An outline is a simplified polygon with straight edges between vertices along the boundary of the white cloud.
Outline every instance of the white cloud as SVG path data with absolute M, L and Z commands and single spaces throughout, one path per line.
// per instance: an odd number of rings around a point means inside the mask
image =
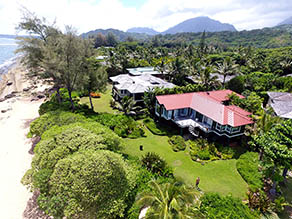
M 187 19 L 199 16 L 208 16 L 219 21 L 232 24 L 239 30 L 260 28 L 266 26 L 272 26 L 290 16 L 291 16 L 292 8 L 291 0 L 194 0 L 147 0 L 145 4 L 138 8 L 132 8 L 126 7 L 122 4 L 122 0 L 52 0 L 48 1 L 38 0 L 0 0 L 0 33 L 14 33 L 16 24 L 20 21 L 21 16 L 20 9 L 22 5 L 42 18 L 45 17 L 52 21 L 56 19 L 58 26 L 62 28 L 65 24 L 75 26 L 80 33 L 99 28 L 113 28 L 125 30 L 131 27 L 144 26 L 155 28 L 157 30 L 162 31 Z

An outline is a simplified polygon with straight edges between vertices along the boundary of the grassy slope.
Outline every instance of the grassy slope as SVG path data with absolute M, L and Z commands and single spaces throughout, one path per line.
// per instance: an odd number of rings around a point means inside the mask
M 97 112 L 101 112 L 99 113 L 105 112 L 113 114 L 116 114 L 120 111 L 114 110 L 110 107 L 110 100 L 112 99 L 111 92 L 112 87 L 113 86 L 109 85 L 106 92 L 105 93 L 101 93 L 101 98 L 92 98 L 93 106 L 94 104 L 94 110 Z M 86 104 L 89 106 L 90 106 L 89 102 L 89 98 L 87 97 L 83 97 L 82 99 L 81 97 L 80 103 L 85 104 Z
M 292 204 L 292 178 L 290 178 L 292 177 L 288 178 L 287 183 L 285 187 L 284 186 L 282 187 L 283 191 L 283 193 L 287 201 L 291 206 Z M 280 218 L 286 219 L 289 219 L 290 213 L 292 216 L 292 207 L 290 207 L 285 210 L 287 211 L 284 211 L 280 216 L 279 214 Z
M 191 160 L 188 151 L 180 152 L 173 152 L 168 142 L 168 136 L 160 136 L 154 135 L 146 129 L 146 133 L 147 137 L 136 139 L 124 139 L 126 145 L 125 152 L 126 153 L 131 155 L 140 156 L 150 151 L 158 153 L 162 157 L 175 169 L 175 176 L 182 179 L 188 183 L 193 183 L 198 176 L 201 178 L 200 187 L 202 190 L 207 191 L 218 192 L 222 194 L 232 193 L 235 197 L 244 198 L 247 190 L 247 185 L 236 170 L 236 160 L 219 161 L 211 162 L 202 166 L 202 165 Z M 111 86 L 108 86 L 107 92 L 101 95 L 101 98 L 93 99 L 94 108 L 96 112 L 120 113 L 116 110 L 114 110 L 110 107 L 111 93 Z M 81 103 L 89 104 L 88 96 L 81 99 Z M 144 145 L 144 150 L 142 153 L 139 149 L 139 145 Z
M 191 160 L 191 159 L 187 151 L 181 152 L 173 152 L 168 142 L 168 137 L 154 135 L 149 131 L 145 129 L 147 137 L 136 139 L 124 139 L 126 145 L 125 152 L 126 153 L 131 155 L 140 156 L 148 152 L 156 152 L 168 162 L 175 170 L 175 176 L 182 179 L 188 183 L 194 183 L 196 178 L 199 176 L 201 180 L 199 187 L 204 191 L 209 192 L 218 192 L 222 194 L 226 194 L 231 193 L 235 196 L 243 199 L 247 190 L 247 185 L 236 170 L 236 160 L 217 161 L 202 165 Z M 139 151 L 139 145 L 144 145 L 144 151 Z

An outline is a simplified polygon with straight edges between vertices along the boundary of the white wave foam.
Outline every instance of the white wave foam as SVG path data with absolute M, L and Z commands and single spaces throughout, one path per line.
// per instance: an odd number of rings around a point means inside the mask
M 17 62 L 18 58 L 19 59 L 21 55 L 17 55 L 6 61 L 2 64 L 0 64 L 0 75 L 2 74 L 6 74 Z

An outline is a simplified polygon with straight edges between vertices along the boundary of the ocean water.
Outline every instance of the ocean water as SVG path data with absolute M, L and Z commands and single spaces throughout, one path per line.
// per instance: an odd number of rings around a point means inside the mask
M 12 38 L 2 37 L 0 34 L 0 81 L 1 79 L 1 74 L 3 74 L 7 73 L 10 68 L 16 63 L 17 55 L 14 53 L 17 48 L 17 46 L 16 39 Z

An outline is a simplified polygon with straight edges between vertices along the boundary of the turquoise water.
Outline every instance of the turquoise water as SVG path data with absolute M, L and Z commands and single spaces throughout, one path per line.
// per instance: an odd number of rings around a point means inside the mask
M 12 38 L 1 38 L 0 36 L 0 65 L 2 64 L 6 61 L 14 57 L 15 55 L 14 51 L 15 51 L 17 47 L 16 40 Z
M 7 73 L 8 69 L 14 65 L 16 60 L 15 61 L 16 54 L 14 53 L 17 48 L 16 40 L 13 38 L 1 37 L 0 35 L 0 75 L 3 74 Z M 1 81 L 1 76 L 0 79 Z

